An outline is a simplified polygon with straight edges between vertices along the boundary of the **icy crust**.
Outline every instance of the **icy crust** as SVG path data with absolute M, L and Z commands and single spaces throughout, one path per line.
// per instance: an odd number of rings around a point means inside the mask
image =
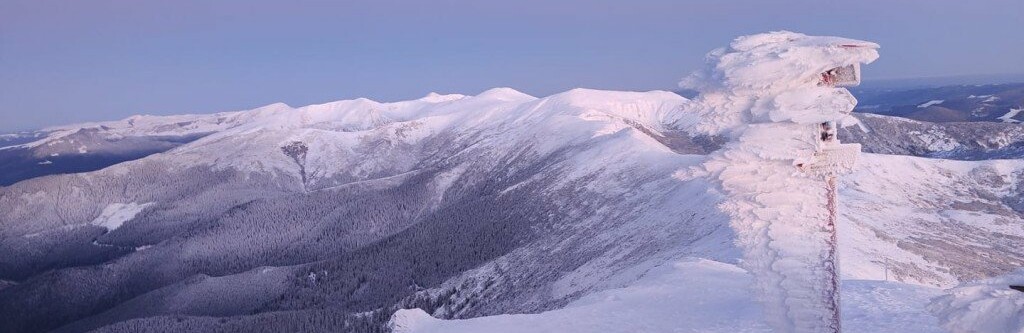
M 732 139 L 721 149 L 709 155 L 702 166 L 680 173 L 681 178 L 708 177 L 725 196 L 719 208 L 731 218 L 730 224 L 737 236 L 736 243 L 744 252 L 742 266 L 753 274 L 756 293 L 764 306 L 766 320 L 777 332 L 828 332 L 834 330 L 832 318 L 836 315 L 828 296 L 839 293 L 831 278 L 838 273 L 828 269 L 830 238 L 826 223 L 829 213 L 826 208 L 826 184 L 821 177 L 802 174 L 794 165 L 794 161 L 811 160 L 817 147 L 817 123 L 848 120 L 856 101 L 846 89 L 817 86 L 821 73 L 831 68 L 870 62 L 877 58 L 876 44 L 837 37 L 817 37 L 782 31 L 737 38 L 729 47 L 713 51 L 707 56 L 708 67 L 683 79 L 680 86 L 698 90 L 701 94 L 694 102 L 684 106 L 684 114 L 674 121 L 676 125 L 711 134 L 725 134 Z
M 938 317 L 943 327 L 954 333 L 983 333 L 996 332 L 1019 333 L 1024 332 L 1024 292 L 1011 289 L 1009 285 L 1024 286 L 1024 268 L 1013 273 L 998 277 L 964 284 L 950 290 L 948 294 L 935 298 L 929 306 L 930 310 Z

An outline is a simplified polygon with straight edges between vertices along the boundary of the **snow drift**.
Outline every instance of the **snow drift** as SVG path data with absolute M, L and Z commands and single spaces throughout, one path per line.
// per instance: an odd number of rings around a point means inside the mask
M 964 284 L 950 290 L 948 294 L 935 298 L 929 307 L 940 319 L 944 328 L 953 333 L 995 333 L 999 332 L 1014 333 L 1024 332 L 1024 291 L 1011 289 L 1010 286 L 1024 286 L 1024 269 L 1006 275 Z

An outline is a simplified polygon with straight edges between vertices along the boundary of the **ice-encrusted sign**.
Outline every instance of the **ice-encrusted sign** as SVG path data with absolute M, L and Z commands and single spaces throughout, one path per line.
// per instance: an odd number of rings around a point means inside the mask
M 797 167 L 806 173 L 823 176 L 833 176 L 852 172 L 857 162 L 858 157 L 861 151 L 861 144 L 838 144 L 825 146 L 814 153 L 809 161 L 797 163 Z

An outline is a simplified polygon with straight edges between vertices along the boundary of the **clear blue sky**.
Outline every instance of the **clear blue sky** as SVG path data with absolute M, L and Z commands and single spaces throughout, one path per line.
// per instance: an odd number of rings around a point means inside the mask
M 699 66 L 706 51 L 724 45 L 737 35 L 784 29 L 813 34 L 844 36 L 880 42 L 882 58 L 864 71 L 867 79 L 1024 72 L 1024 0 L 954 1 L 757 1 L 434 1 L 231 1 L 197 0 L 154 1 L 132 0 L 0 0 L 0 131 L 84 121 L 118 119 L 133 114 L 201 113 L 245 109 L 280 101 L 294 106 L 358 97 L 387 101 L 414 98 L 432 91 L 474 94 L 493 86 L 508 86 L 538 96 L 578 87 L 633 90 L 672 89 L 680 77 Z

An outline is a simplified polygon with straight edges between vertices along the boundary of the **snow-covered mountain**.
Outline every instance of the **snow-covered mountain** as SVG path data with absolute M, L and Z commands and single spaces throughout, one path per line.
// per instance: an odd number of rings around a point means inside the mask
M 696 171 L 728 148 L 730 134 L 710 132 L 694 102 L 667 91 L 625 92 L 576 89 L 538 99 L 504 87 L 469 96 L 432 94 L 417 100 L 387 103 L 358 99 L 297 108 L 276 104 L 252 110 L 197 116 L 136 117 L 113 123 L 78 125 L 49 130 L 45 138 L 6 149 L 52 149 L 60 155 L 83 144 L 92 152 L 121 138 L 190 137 L 149 156 L 89 172 L 30 178 L 0 189 L 0 303 L 0 331 L 125 332 L 156 331 L 379 331 L 390 320 L 394 329 L 413 332 L 488 331 L 502 326 L 535 331 L 664 331 L 667 327 L 700 331 L 767 331 L 770 326 L 754 291 L 731 215 L 719 207 L 731 197 L 713 179 Z M 938 125 L 882 116 L 860 117 L 874 132 L 845 128 L 841 140 L 861 142 L 867 151 L 858 169 L 840 182 L 840 240 L 846 329 L 858 333 L 897 327 L 920 332 L 941 332 L 945 324 L 925 309 L 930 298 L 957 284 L 1005 274 L 1024 263 L 1024 232 L 1020 183 L 1024 162 L 1017 160 L 962 161 L 923 157 L 942 150 L 920 135 Z M 947 127 L 965 147 L 992 133 Z
M 54 127 L 32 132 L 10 134 L 0 137 L 0 165 L 5 171 L 0 177 L 0 186 L 10 185 L 19 181 L 52 174 L 93 171 L 115 164 L 162 152 L 224 129 L 236 126 L 245 121 L 247 112 L 229 112 L 209 115 L 151 116 L 135 116 L 119 121 L 88 123 Z
M 918 120 L 936 122 L 953 122 L 976 121 L 1011 123 L 1018 123 L 1022 120 L 1020 111 L 1024 109 L 1024 83 L 1010 83 L 975 85 L 960 84 L 935 87 L 913 87 L 899 88 L 880 86 L 853 89 L 860 101 L 857 111 L 887 115 L 898 116 Z
M 1024 158 L 1024 128 L 1017 124 L 982 122 L 957 122 L 935 123 L 918 121 L 902 118 L 869 114 L 854 114 L 866 130 L 856 127 L 848 127 L 840 130 L 839 136 L 845 141 L 858 142 L 864 146 L 866 151 L 874 153 L 927 157 L 961 160 L 1011 159 Z

